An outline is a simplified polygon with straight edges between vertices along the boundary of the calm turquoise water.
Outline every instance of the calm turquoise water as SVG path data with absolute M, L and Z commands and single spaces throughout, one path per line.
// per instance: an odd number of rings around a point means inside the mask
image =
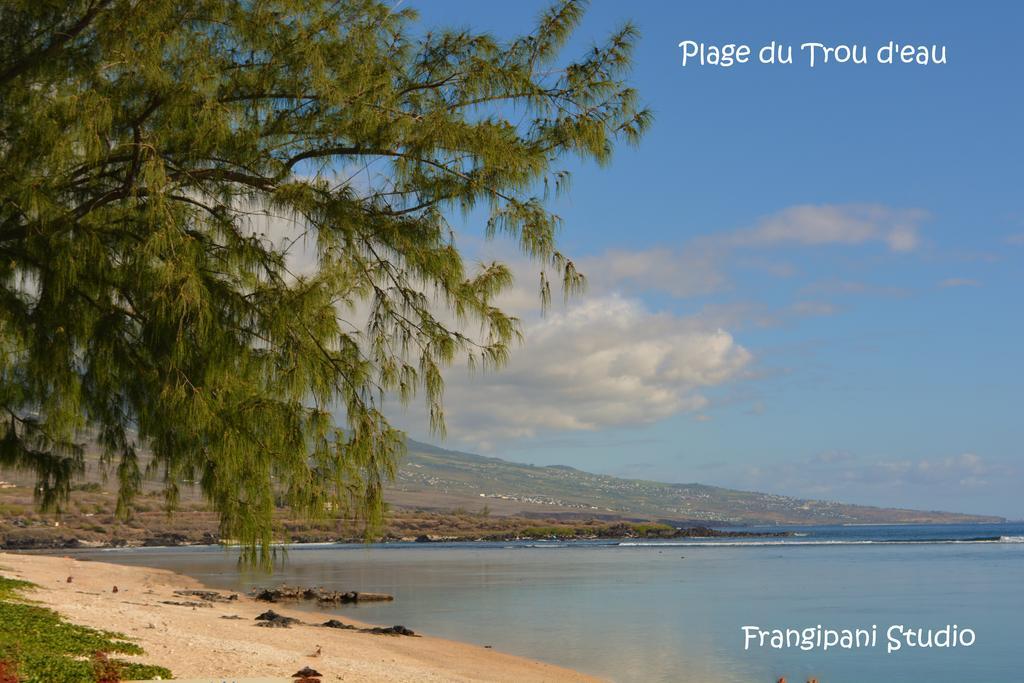
M 500 650 L 556 663 L 619 681 L 774 681 L 781 675 L 798 682 L 815 675 L 822 683 L 881 681 L 947 682 L 1024 680 L 1020 623 L 1024 610 L 1024 524 L 1001 525 L 792 528 L 806 535 L 778 540 L 629 545 L 605 543 L 346 546 L 292 547 L 284 566 L 272 577 L 238 570 L 233 555 L 217 548 L 144 549 L 85 553 L 95 559 L 175 569 L 219 588 L 239 590 L 282 582 L 349 590 L 385 591 L 397 596 L 393 603 L 339 608 L 336 613 L 379 624 L 401 624 L 428 634 L 491 645 Z M 854 650 L 744 649 L 743 625 L 756 625 L 769 630 L 820 626 L 833 629 L 878 627 L 877 645 Z M 936 629 L 951 624 L 974 630 L 977 639 L 972 647 L 886 650 L 886 630 L 893 624 Z

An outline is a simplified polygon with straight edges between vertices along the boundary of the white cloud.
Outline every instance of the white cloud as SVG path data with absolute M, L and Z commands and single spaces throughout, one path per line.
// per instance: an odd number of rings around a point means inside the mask
M 513 352 L 509 366 L 481 378 L 455 369 L 447 374 L 445 404 L 450 439 L 485 451 L 506 440 L 560 431 L 592 430 L 649 423 L 678 413 L 699 411 L 710 403 L 703 390 L 740 378 L 753 356 L 725 330 L 708 327 L 698 318 L 651 312 L 638 300 L 613 295 L 587 298 L 569 309 L 527 323 L 524 347 Z M 414 420 L 420 410 L 413 409 Z
M 983 486 L 988 484 L 987 478 L 997 472 L 983 458 L 973 453 L 964 453 L 959 455 L 933 459 L 883 461 L 876 464 L 880 478 L 893 479 L 908 485 L 928 485 L 946 483 L 954 483 L 961 486 Z
M 857 497 L 866 502 L 873 499 L 880 504 L 910 505 L 915 491 L 930 494 L 967 488 L 980 490 L 1016 478 L 1018 473 L 1014 469 L 971 452 L 932 458 L 896 458 L 864 459 L 845 451 L 828 451 L 806 459 L 773 463 L 770 467 L 744 466 L 720 477 L 723 484 L 802 496 Z
M 715 233 L 691 240 L 680 249 L 658 248 L 643 250 L 614 249 L 576 262 L 588 278 L 589 292 L 570 302 L 569 306 L 544 318 L 538 317 L 537 266 L 514 254 L 503 243 L 489 243 L 479 252 L 509 263 L 517 275 L 517 286 L 499 298 L 497 306 L 524 319 L 525 345 L 514 349 L 508 366 L 485 376 L 471 376 L 456 367 L 446 372 L 446 418 L 450 440 L 472 448 L 488 449 L 508 440 L 573 431 L 595 430 L 643 424 L 685 412 L 701 421 L 709 404 L 708 389 L 748 376 L 753 355 L 728 332 L 748 325 L 775 326 L 800 318 L 836 314 L 835 305 L 808 297 L 772 311 L 756 304 L 737 302 L 707 306 L 697 313 L 685 316 L 653 311 L 638 296 L 658 291 L 679 299 L 708 295 L 730 288 L 729 267 L 766 267 L 761 255 L 738 257 L 737 251 L 749 253 L 778 246 L 801 246 L 882 244 L 897 253 L 918 247 L 918 226 L 925 212 L 874 205 L 803 205 L 781 210 L 742 230 Z M 399 423 L 422 435 L 422 408 L 412 407 Z M 773 268 L 777 276 L 792 276 L 793 267 Z
M 596 290 L 623 289 L 630 291 L 658 290 L 679 298 L 686 298 L 714 293 L 728 287 L 727 277 L 720 269 L 721 256 L 716 249 L 695 245 L 678 251 L 664 248 L 658 248 L 642 251 L 610 250 L 598 257 L 583 259 L 580 263 L 583 272 L 591 275 Z
M 920 247 L 919 226 L 928 214 L 918 209 L 900 209 L 871 204 L 795 205 L 763 218 L 750 227 L 728 232 L 713 233 L 693 239 L 679 249 L 659 248 L 640 250 L 615 249 L 580 261 L 581 270 L 589 275 L 595 290 L 601 293 L 618 290 L 627 292 L 660 291 L 677 298 L 687 298 L 717 293 L 732 287 L 727 271 L 734 268 L 759 270 L 781 278 L 793 277 L 795 270 L 791 264 L 765 260 L 759 256 L 740 257 L 735 253 L 740 250 L 749 252 L 784 246 L 812 247 L 834 245 L 854 246 L 875 243 L 885 245 L 891 252 L 906 253 Z
M 585 263 L 591 291 L 540 317 L 538 265 L 496 244 L 491 255 L 510 265 L 516 274 L 516 285 L 498 297 L 497 306 L 523 320 L 524 345 L 513 348 L 509 364 L 497 371 L 471 374 L 463 367 L 451 367 L 445 374 L 445 413 L 450 442 L 481 450 L 490 450 L 502 442 L 518 438 L 644 424 L 680 413 L 701 411 L 710 403 L 703 390 L 740 378 L 753 357 L 708 315 L 681 316 L 650 310 L 642 301 L 626 294 L 634 283 L 639 290 L 649 289 L 651 276 L 678 296 L 709 292 L 719 286 L 711 269 L 696 273 L 704 261 L 691 254 L 681 262 L 668 249 L 643 252 L 615 251 Z M 279 244 L 290 244 L 288 264 L 294 274 L 307 274 L 316 269 L 315 236 L 303 234 L 304 226 L 299 222 L 253 210 L 248 229 Z M 399 414 L 395 401 L 388 402 L 395 423 L 418 436 L 425 436 L 426 415 L 421 401 L 415 401 Z M 445 312 L 436 311 L 445 322 L 456 324 Z M 672 281 L 685 272 L 689 280 Z M 454 325 L 469 333 L 470 326 Z M 361 313 L 350 317 L 361 321 Z
M 918 228 L 927 214 L 917 209 L 896 209 L 881 205 L 869 204 L 826 205 L 800 205 L 787 208 L 763 219 L 751 228 L 737 231 L 725 237 L 727 243 L 739 247 L 765 247 L 785 244 L 812 245 L 826 245 L 835 244 L 856 245 L 872 242 L 882 242 L 895 252 L 912 251 L 919 246 Z
M 766 259 L 758 250 L 777 246 L 858 245 L 874 242 L 899 253 L 918 245 L 917 227 L 924 212 L 871 205 L 793 206 L 762 219 L 749 228 L 691 239 L 680 249 L 658 248 L 643 250 L 614 249 L 576 262 L 588 277 L 589 291 L 546 317 L 539 317 L 538 265 L 520 256 L 507 242 L 478 242 L 466 234 L 467 253 L 507 263 L 516 274 L 516 285 L 498 298 L 497 306 L 523 320 L 524 346 L 513 348 L 509 365 L 496 372 L 472 375 L 459 366 L 446 371 L 445 411 L 449 437 L 454 443 L 485 450 L 512 439 L 645 424 L 685 412 L 705 420 L 711 388 L 751 376 L 752 354 L 729 333 L 747 326 L 776 326 L 801 317 L 833 315 L 837 310 L 833 304 L 808 297 L 772 310 L 750 302 L 719 302 L 687 315 L 655 311 L 639 297 L 657 291 L 680 299 L 718 293 L 730 287 L 729 268 L 756 268 L 784 278 L 794 275 L 793 266 Z M 254 214 L 249 228 L 280 244 L 290 244 L 289 265 L 296 274 L 306 274 L 317 267 L 315 236 L 303 234 L 305 227 L 299 220 Z M 421 437 L 426 435 L 423 405 L 415 401 L 400 415 L 389 408 L 398 425 Z M 358 308 L 350 317 L 356 330 L 362 317 Z M 445 313 L 437 311 L 444 321 L 453 323 Z

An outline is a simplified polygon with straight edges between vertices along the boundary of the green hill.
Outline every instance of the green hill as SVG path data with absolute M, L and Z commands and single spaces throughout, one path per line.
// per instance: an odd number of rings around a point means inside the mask
M 675 526 L 714 525 L 949 522 L 953 523 L 1003 521 L 999 518 L 953 513 L 877 508 L 728 489 L 700 484 L 674 484 L 593 474 L 566 466 L 533 466 L 410 442 L 408 455 L 400 467 L 397 479 L 385 493 L 390 513 L 377 538 L 410 540 L 423 536 L 454 539 L 499 538 L 560 534 L 575 536 L 606 533 L 601 527 L 617 528 L 619 522 L 665 522 Z M 165 513 L 160 481 L 145 480 L 131 520 L 120 520 L 114 515 L 116 478 L 104 477 L 94 453 L 87 457 L 85 479 L 76 485 L 64 514 L 57 516 L 39 513 L 33 501 L 34 478 L 31 473 L 0 470 L 0 548 L 42 548 L 113 545 L 167 545 L 217 542 L 219 521 L 194 486 L 182 486 L 181 507 L 171 518 Z M 359 529 L 346 520 L 309 521 L 295 518 L 282 507 L 276 519 L 274 537 L 284 542 L 362 540 Z
M 439 448 L 410 440 L 408 456 L 388 497 L 393 505 L 443 510 L 461 507 L 471 511 L 486 506 L 496 514 L 522 514 L 579 517 L 606 516 L 698 522 L 820 524 L 851 523 L 968 522 L 1001 521 L 1001 518 L 944 512 L 878 508 L 828 501 L 801 499 L 765 493 L 740 491 L 694 483 L 675 484 L 594 474 L 564 466 L 535 466 Z

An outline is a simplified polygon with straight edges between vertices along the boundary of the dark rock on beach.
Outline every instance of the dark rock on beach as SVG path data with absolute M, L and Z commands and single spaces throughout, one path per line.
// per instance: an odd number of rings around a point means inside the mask
M 331 619 L 320 625 L 323 627 L 340 629 L 351 630 L 356 630 L 356 627 L 342 622 L 335 619 Z
M 168 532 L 150 536 L 146 538 L 142 541 L 142 545 L 146 547 L 169 546 L 179 546 L 188 543 L 188 538 L 185 534 Z
M 274 627 L 287 628 L 296 623 L 300 623 L 298 619 L 278 614 L 272 610 L 268 610 L 254 618 L 260 623 L 256 625 L 264 627 Z
M 212 604 L 208 602 L 196 601 L 181 601 L 165 600 L 160 602 L 163 604 L 175 606 L 188 607 L 195 608 L 200 607 L 205 608 L 212 607 Z
M 290 622 L 282 621 L 262 621 L 256 624 L 258 627 L 271 628 L 290 628 L 291 624 Z
M 350 630 L 354 630 L 365 633 L 384 635 L 413 636 L 418 637 L 414 631 L 402 625 L 397 625 L 385 627 L 358 628 L 333 619 L 331 619 L 320 625 L 323 627 Z
M 389 627 L 377 627 L 368 629 L 365 631 L 376 634 L 389 635 L 414 636 L 418 635 L 415 632 L 401 625 L 396 625 Z
M 270 589 L 260 589 L 252 594 L 252 596 L 255 600 L 267 602 L 277 602 L 278 598 L 276 592 Z
M 225 595 L 216 591 L 204 590 L 177 590 L 173 592 L 179 596 L 200 598 L 198 599 L 209 602 L 222 602 L 229 603 L 238 599 L 238 594 Z
M 303 588 L 283 585 L 278 587 L 257 589 L 253 592 L 253 597 L 257 600 L 268 602 L 277 602 L 283 600 L 315 600 L 321 603 L 340 604 L 379 601 L 390 601 L 394 599 L 392 595 L 381 593 L 350 591 L 346 592 L 330 591 L 317 587 Z

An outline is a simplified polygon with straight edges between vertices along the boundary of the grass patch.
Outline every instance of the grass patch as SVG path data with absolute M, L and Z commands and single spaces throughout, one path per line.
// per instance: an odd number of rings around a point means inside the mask
M 97 653 L 143 654 L 143 650 L 124 635 L 108 631 L 102 631 L 65 622 L 55 611 L 23 601 L 21 592 L 34 587 L 30 582 L 0 577 L 0 660 L 15 664 L 21 683 L 94 683 L 97 679 L 97 668 L 93 659 Z M 169 679 L 172 672 L 162 667 L 111 660 L 124 680 L 160 678 Z
M 634 533 L 638 536 L 646 538 L 655 537 L 670 537 L 677 531 L 674 527 L 664 524 L 656 523 L 646 524 L 640 523 L 630 524 Z
M 6 601 L 16 597 L 18 592 L 35 587 L 32 583 L 24 580 L 12 579 L 0 576 L 0 601 Z

